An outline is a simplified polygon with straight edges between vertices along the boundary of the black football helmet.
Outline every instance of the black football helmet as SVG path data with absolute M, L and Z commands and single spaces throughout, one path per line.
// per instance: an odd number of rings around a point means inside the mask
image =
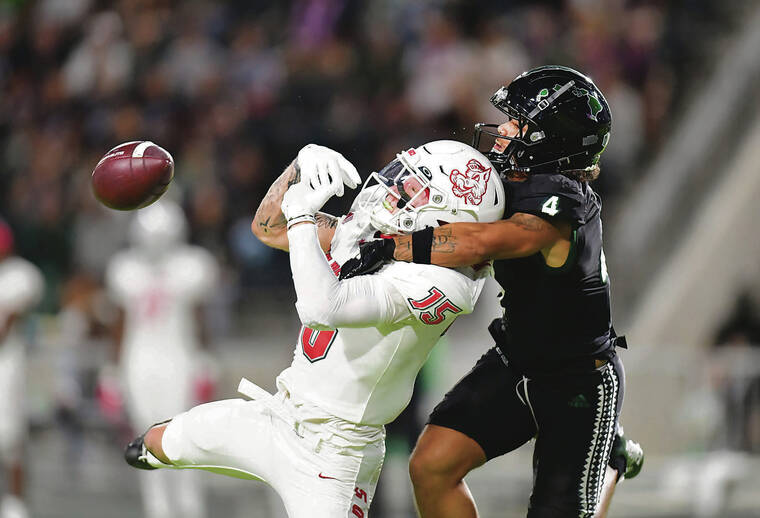
M 477 123 L 472 146 L 478 149 L 482 133 L 511 141 L 503 153 L 492 151 L 484 153 L 501 173 L 515 171 L 529 173 L 558 173 L 574 170 L 591 170 L 597 165 L 599 158 L 609 141 L 611 128 L 611 112 L 606 99 L 590 78 L 569 67 L 550 65 L 536 68 L 522 73 L 507 86 L 499 89 L 490 99 L 491 103 L 510 118 L 516 121 L 520 130 L 515 137 L 507 137 L 497 134 L 498 124 Z

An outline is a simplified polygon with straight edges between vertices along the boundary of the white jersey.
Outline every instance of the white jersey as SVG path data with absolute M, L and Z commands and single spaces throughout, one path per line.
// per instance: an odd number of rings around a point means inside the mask
M 199 345 L 195 306 L 211 293 L 217 278 L 217 269 L 213 258 L 205 249 L 192 246 L 179 246 L 157 259 L 147 256 L 138 249 L 130 249 L 115 255 L 108 267 L 106 281 L 110 294 L 125 311 L 124 334 L 120 362 L 126 387 L 128 407 L 133 425 L 140 429 L 183 410 L 192 403 L 192 384 L 195 366 L 195 355 Z
M 136 249 L 130 249 L 116 254 L 109 264 L 106 275 L 107 286 L 113 298 L 126 311 L 125 334 L 125 343 L 149 344 L 153 347 L 177 344 L 194 344 L 197 340 L 195 332 L 195 318 L 191 310 L 212 292 L 217 279 L 217 268 L 213 257 L 203 248 L 192 246 L 180 246 L 158 259 L 147 256 Z
M 411 397 L 416 376 L 436 343 L 457 316 L 472 312 L 490 269 L 486 268 L 477 273 L 469 267 L 457 270 L 430 265 L 394 262 L 372 275 L 355 277 L 347 282 L 363 285 L 354 288 L 372 294 L 386 306 L 384 322 L 378 325 L 361 327 L 342 327 L 318 330 L 303 325 L 299 334 L 291 366 L 280 374 L 277 386 L 311 402 L 333 415 L 354 423 L 378 425 L 391 422 L 407 405 Z M 331 264 L 333 271 L 340 271 L 334 260 Z M 294 250 L 291 245 L 291 259 Z

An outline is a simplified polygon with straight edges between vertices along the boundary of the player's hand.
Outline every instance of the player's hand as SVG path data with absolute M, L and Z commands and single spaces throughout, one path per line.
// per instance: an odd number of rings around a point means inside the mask
M 337 196 L 343 196 L 343 184 L 353 189 L 360 185 L 361 179 L 354 165 L 339 153 L 329 148 L 314 144 L 308 144 L 299 151 L 296 161 L 297 166 L 300 170 L 301 181 L 309 184 L 315 188 L 328 184 L 336 177 L 340 180 L 340 184 Z
M 330 198 L 335 195 L 341 196 L 343 192 L 343 182 L 336 177 L 324 184 L 319 184 L 315 187 L 310 183 L 302 181 L 290 186 L 284 195 L 281 204 L 281 210 L 288 223 L 288 229 L 293 224 L 304 221 L 314 221 L 314 215 L 326 202 Z
M 394 239 L 384 238 L 370 241 L 360 244 L 360 253 L 359 257 L 350 259 L 343 264 L 340 271 L 339 280 L 347 279 L 356 276 L 370 274 L 375 272 L 388 262 L 393 259 L 395 248 L 395 243 Z

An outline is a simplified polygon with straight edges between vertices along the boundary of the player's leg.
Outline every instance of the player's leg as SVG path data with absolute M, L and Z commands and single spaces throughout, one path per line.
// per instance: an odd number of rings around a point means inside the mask
M 241 399 L 233 399 L 204 404 L 176 416 L 167 422 L 154 425 L 142 436 L 130 443 L 125 454 L 127 462 L 142 469 L 163 468 L 200 469 L 239 478 L 264 480 L 270 464 L 265 461 L 276 454 L 272 441 L 273 428 L 271 415 L 265 405 L 257 401 L 245 401 Z
M 0 515 L 4 518 L 28 518 L 29 515 L 24 500 L 24 475 L 23 464 L 19 458 L 11 458 L 6 460 L 6 472 L 5 470 L 7 488 L 8 492 L 2 496 L 0 503 Z
M 596 513 L 594 518 L 606 518 L 618 483 L 623 480 L 633 478 L 638 474 L 642 467 L 644 458 L 643 450 L 638 443 L 625 437 L 622 426 L 618 423 L 610 455 L 606 469 L 600 498 Z M 619 358 L 615 358 L 615 367 L 622 388 L 620 400 L 618 404 L 618 412 L 620 412 L 625 384 L 625 373 L 623 365 Z
M 614 440 L 611 454 L 606 471 L 602 493 L 595 518 L 606 518 L 617 484 L 623 480 L 634 478 L 640 471 L 643 465 L 644 457 L 643 448 L 636 442 L 627 438 L 623 435 L 622 427 L 618 427 L 618 430 Z
M 144 436 L 144 443 L 147 450 L 151 453 L 160 461 L 165 464 L 170 465 L 171 462 L 166 455 L 163 450 L 162 442 L 164 433 L 168 424 L 170 421 L 156 424 L 147 431 Z
M 27 433 L 27 426 L 24 409 L 24 356 L 22 344 L 15 341 L 8 341 L 4 343 L 0 342 L 0 409 L 0 459 L 7 491 L 0 501 L 0 517 L 27 518 L 28 513 L 24 499 L 25 489 L 24 451 Z
M 206 500 L 202 490 L 204 473 L 197 470 L 181 470 L 180 472 L 170 473 L 175 489 L 177 514 L 185 518 L 200 518 L 207 515 L 206 508 Z
M 515 387 L 522 378 L 507 366 L 500 353 L 494 348 L 485 354 L 474 367 L 444 398 L 434 410 L 411 456 L 410 471 L 418 512 L 424 518 L 470 518 L 478 516 L 476 505 L 463 479 L 466 473 L 490 459 L 515 449 L 529 440 L 536 432 L 535 423 L 525 404 L 516 396 Z
M 148 470 L 158 469 L 160 467 L 169 467 L 171 463 L 163 452 L 162 443 L 163 434 L 169 421 L 169 420 L 151 426 L 144 434 L 137 437 L 126 446 L 124 453 L 125 461 L 132 466 L 139 469 Z
M 608 465 L 606 469 L 602 487 L 600 500 L 593 518 L 606 518 L 617 485 L 618 477 L 618 471 L 614 468 Z
M 172 518 L 174 514 L 169 491 L 172 473 L 164 472 L 157 472 L 149 475 L 144 473 L 139 473 L 138 477 L 142 498 L 143 509 L 145 518 Z
M 524 393 L 537 419 L 539 431 L 534 452 L 534 485 L 528 514 L 528 518 L 562 518 L 569 516 L 592 517 L 597 512 L 616 429 L 620 406 L 624 394 L 622 369 L 616 356 L 604 367 L 587 373 L 533 378 L 524 385 Z
M 282 497 L 290 518 L 363 518 L 368 515 L 385 455 L 384 430 L 380 427 L 362 427 L 339 421 L 333 418 L 325 421 L 300 421 L 297 425 L 299 440 L 290 442 L 281 448 L 281 461 L 289 466 L 287 472 L 279 472 L 272 479 L 271 484 Z
M 486 462 L 486 454 L 477 442 L 461 432 L 448 428 L 430 424 L 425 427 L 410 458 L 410 475 L 413 482 L 415 498 L 419 514 L 424 517 L 442 517 L 446 516 L 466 518 L 477 517 L 477 512 L 474 500 L 464 480 L 465 474 Z

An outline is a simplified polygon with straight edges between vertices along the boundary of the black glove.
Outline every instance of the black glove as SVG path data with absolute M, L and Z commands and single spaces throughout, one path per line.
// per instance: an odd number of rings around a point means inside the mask
M 392 239 L 377 239 L 360 244 L 360 256 L 347 261 L 342 265 L 339 277 L 339 281 L 359 275 L 364 275 L 373 273 L 380 269 L 384 264 L 393 259 L 395 248 L 395 241 Z

